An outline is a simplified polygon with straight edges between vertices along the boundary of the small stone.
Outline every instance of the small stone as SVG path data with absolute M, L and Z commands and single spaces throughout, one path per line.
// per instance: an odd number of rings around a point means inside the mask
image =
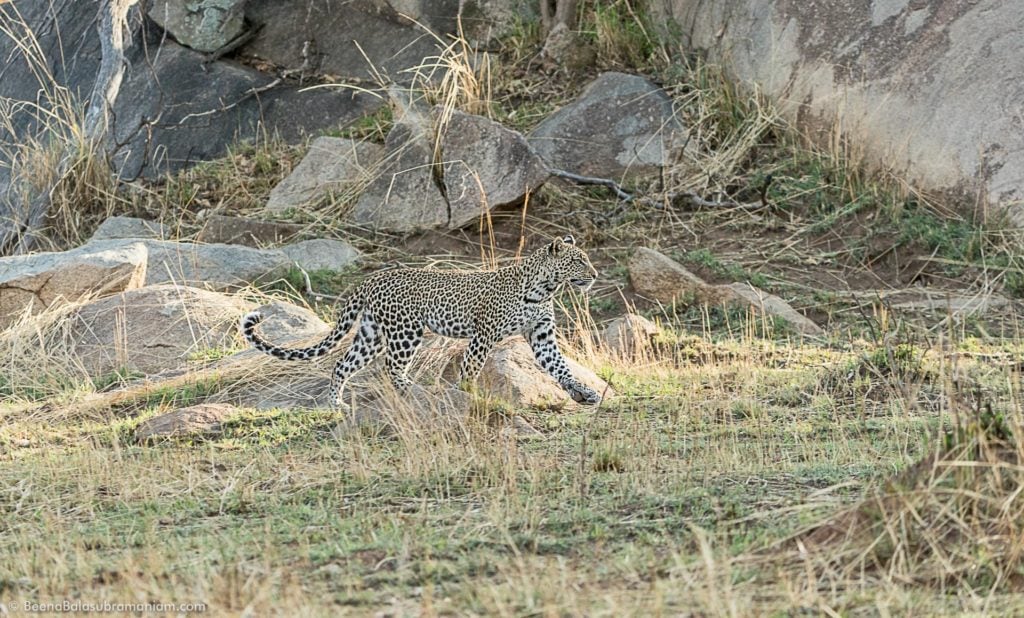
M 633 358 L 640 355 L 651 347 L 652 339 L 659 334 L 661 329 L 648 319 L 638 314 L 629 313 L 612 321 L 605 329 L 602 336 L 605 345 L 611 350 L 623 358 Z
M 204 403 L 179 409 L 148 419 L 140 424 L 135 430 L 134 435 L 137 441 L 143 441 L 159 438 L 169 438 L 200 434 L 208 434 L 217 432 L 222 422 L 238 413 L 239 409 L 229 404 Z

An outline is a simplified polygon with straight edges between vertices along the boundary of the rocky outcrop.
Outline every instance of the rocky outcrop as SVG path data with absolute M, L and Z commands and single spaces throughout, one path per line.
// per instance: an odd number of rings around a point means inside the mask
M 307 154 L 291 173 L 272 190 L 267 205 L 267 210 L 272 213 L 280 213 L 289 209 L 313 206 L 319 201 L 334 195 L 345 201 L 359 194 L 374 176 L 374 168 L 384 155 L 384 148 L 377 144 L 332 137 L 320 137 L 313 141 Z
M 721 285 L 709 284 L 670 258 L 652 249 L 638 248 L 628 262 L 630 280 L 635 292 L 642 297 L 663 304 L 678 302 L 712 305 L 734 304 L 750 308 L 757 312 L 782 318 L 796 331 L 805 335 L 819 335 L 824 332 L 818 325 L 798 312 L 782 299 L 746 283 L 736 283 Z
M 238 414 L 240 410 L 233 405 L 221 403 L 203 403 L 174 410 L 148 419 L 139 424 L 134 431 L 135 440 L 142 442 L 162 438 L 172 438 L 217 433 L 224 421 Z
M 644 77 L 613 72 L 600 74 L 577 99 L 543 121 L 529 136 L 529 142 L 551 167 L 579 174 L 615 179 L 650 176 L 671 162 L 675 150 L 685 143 L 685 131 L 674 115 L 671 98 L 661 89 Z
M 91 302 L 79 308 L 69 317 L 68 340 L 83 367 L 90 376 L 96 377 L 126 369 L 148 374 L 184 367 L 192 359 L 201 359 L 207 351 L 232 347 L 236 343 L 238 318 L 254 306 L 239 298 L 180 285 L 158 285 L 126 291 Z
M 175 43 L 156 28 L 145 27 L 141 10 L 129 11 L 126 54 L 127 67 L 113 106 L 109 136 L 104 142 L 120 180 L 142 176 L 157 177 L 224 154 L 229 145 L 270 134 L 292 142 L 311 133 L 342 126 L 381 105 L 370 95 L 335 89 L 319 89 L 301 92 L 298 84 L 284 82 L 275 75 L 227 61 L 212 61 L 202 53 Z M 96 25 L 99 2 L 82 1 L 53 4 L 42 2 L 19 3 L 17 13 L 12 3 L 0 4 L 0 21 L 11 26 L 15 36 L 0 36 L 0 56 L 6 59 L 0 84 L 0 98 L 12 101 L 10 116 L 0 123 L 0 159 L 15 163 L 0 166 L 0 247 L 6 248 L 38 222 L 38 213 L 24 211 L 24 186 L 14 186 L 22 159 L 5 145 L 27 142 L 46 132 L 45 142 L 55 137 L 54 129 L 62 129 L 62 110 L 80 109 L 93 90 L 101 54 Z M 16 40 L 32 38 L 45 58 L 26 62 Z M 42 65 L 55 83 L 44 92 L 57 92 L 60 96 L 41 96 L 37 70 Z M 297 16 L 306 13 L 290 3 L 265 2 Z M 287 36 L 288 45 L 301 50 L 303 38 Z M 260 32 L 266 37 L 281 24 L 268 22 Z M 334 33 L 355 49 L 346 28 Z M 208 8 L 223 0 L 204 0 L 194 5 Z M 260 2 L 250 2 L 247 9 L 259 8 Z
M 0 327 L 6 326 L 25 313 L 34 313 L 47 308 L 58 301 L 75 302 L 88 295 L 107 294 L 138 287 L 145 282 L 149 255 L 145 245 L 139 242 L 107 242 L 87 245 L 70 251 L 0 258 Z
M 113 138 L 119 144 L 114 159 L 121 178 L 132 178 L 140 175 L 154 177 L 224 155 L 229 145 L 269 133 L 291 142 L 298 141 L 310 133 L 345 125 L 377 107 L 380 103 L 371 97 L 328 89 L 299 92 L 298 86 L 284 85 L 275 77 L 238 64 L 224 62 L 204 63 L 204 55 L 168 41 L 156 39 L 133 51 L 130 59 L 133 69 L 127 73 L 114 109 Z
M 455 229 L 474 221 L 495 207 L 522 202 L 526 194 L 534 191 L 542 185 L 549 176 L 547 168 L 522 135 L 484 117 L 455 111 L 445 126 L 441 141 L 445 193 L 449 206 L 448 228 Z
M 330 0 L 298 0 L 291 2 L 276 0 L 248 0 L 245 11 L 250 21 L 263 26 L 253 40 L 241 49 L 241 53 L 260 58 L 287 69 L 309 66 L 321 73 L 337 76 L 343 80 L 363 79 L 375 82 L 378 74 L 387 76 L 395 82 L 408 84 L 414 76 L 408 69 L 424 64 L 424 59 L 438 55 L 438 41 L 420 27 L 400 18 L 395 10 L 382 10 L 379 2 L 334 2 Z
M 659 0 L 651 5 L 662 13 L 666 32 L 677 33 L 691 50 L 706 53 L 712 61 L 724 64 L 737 79 L 774 99 L 784 114 L 828 147 L 835 142 L 833 124 L 863 153 L 866 162 L 904 175 L 919 189 L 969 194 L 968 204 L 975 204 L 979 195 L 988 203 L 1010 208 L 1020 222 L 1024 193 L 1024 134 L 1021 130 L 1020 103 L 1024 98 L 1024 14 L 1017 3 L 986 0 L 975 2 L 927 2 L 907 0 L 808 3 L 789 0 L 724 0 L 713 3 L 695 3 L 688 0 Z

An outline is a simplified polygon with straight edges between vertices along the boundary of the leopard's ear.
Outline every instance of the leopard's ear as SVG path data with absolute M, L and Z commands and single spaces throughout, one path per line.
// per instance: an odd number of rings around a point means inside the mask
M 566 243 L 565 239 L 557 238 L 552 241 L 548 247 L 548 253 L 553 256 L 561 253 Z
M 563 237 L 563 242 L 570 245 L 576 245 L 574 237 L 570 234 Z

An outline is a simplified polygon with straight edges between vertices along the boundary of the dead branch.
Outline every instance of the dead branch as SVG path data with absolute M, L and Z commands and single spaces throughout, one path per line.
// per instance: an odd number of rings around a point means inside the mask
M 761 201 L 756 203 L 742 203 L 731 200 L 714 201 L 706 199 L 692 191 L 680 191 L 667 193 L 662 198 L 644 197 L 638 198 L 631 193 L 623 189 L 621 185 L 614 180 L 605 178 L 585 176 L 562 170 L 550 169 L 550 173 L 554 176 L 567 180 L 579 185 L 590 185 L 603 186 L 609 189 L 618 197 L 622 204 L 611 216 L 618 216 L 627 204 L 633 203 L 657 209 L 661 209 L 666 206 L 680 201 L 684 201 L 701 208 L 755 208 L 767 201 L 766 197 L 767 185 L 770 180 L 770 176 L 761 191 Z

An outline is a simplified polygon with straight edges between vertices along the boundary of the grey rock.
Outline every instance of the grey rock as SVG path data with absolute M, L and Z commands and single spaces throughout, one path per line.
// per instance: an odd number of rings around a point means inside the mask
M 267 210 L 272 213 L 279 213 L 294 208 L 301 208 L 314 205 L 318 201 L 333 195 L 346 202 L 354 199 L 373 177 L 375 168 L 383 155 L 385 149 L 377 144 L 332 137 L 319 137 L 311 145 L 308 153 L 289 175 L 272 190 L 267 205 Z
M 152 221 L 139 218 L 123 216 L 111 216 L 104 220 L 91 236 L 90 241 L 117 239 L 163 239 L 167 237 L 165 226 L 160 221 Z
M 608 349 L 622 358 L 631 359 L 643 356 L 644 352 L 651 349 L 652 339 L 660 333 L 661 329 L 655 324 L 643 316 L 631 312 L 612 321 L 604 330 L 602 336 L 603 342 Z
M 424 122 L 411 112 L 396 123 L 386 138 L 384 156 L 376 178 L 367 186 L 349 214 L 349 220 L 372 228 L 396 232 L 407 232 L 447 226 L 449 221 L 449 207 L 434 179 L 434 152 L 432 143 L 425 135 Z
M 496 207 L 521 202 L 527 193 L 535 191 L 550 176 L 547 168 L 522 135 L 486 118 L 455 111 L 445 128 L 441 143 L 444 162 L 443 176 L 450 213 L 448 227 L 452 230 L 478 220 L 482 214 Z
M 628 262 L 630 279 L 635 291 L 646 299 L 666 304 L 674 302 L 684 302 L 711 305 L 734 304 L 750 308 L 757 312 L 780 317 L 790 323 L 797 332 L 807 335 L 820 335 L 823 331 L 818 325 L 798 312 L 782 299 L 746 283 L 736 283 L 721 285 L 709 284 L 670 258 L 652 249 L 643 247 L 636 250 Z
M 1006 297 L 996 294 L 965 294 L 947 291 L 932 291 L 919 293 L 916 298 L 895 303 L 894 308 L 906 311 L 949 313 L 955 315 L 974 315 L 987 313 L 991 311 L 1004 309 L 1010 305 L 1012 301 Z
M 244 31 L 244 5 L 246 0 L 154 0 L 148 12 L 149 17 L 170 34 L 181 44 L 198 51 L 211 52 L 224 47 Z
M 148 374 L 185 367 L 191 359 L 202 356 L 207 350 L 233 347 L 237 339 L 238 319 L 254 305 L 239 298 L 218 293 L 179 285 L 156 285 L 126 291 L 88 303 L 75 311 L 69 321 L 69 343 L 90 377 L 102 376 L 118 370 L 127 369 Z
M 353 246 L 343 241 L 332 239 L 313 239 L 285 246 L 282 250 L 288 258 L 307 271 L 324 270 L 340 271 L 352 265 L 361 258 L 361 253 Z
M 249 0 L 246 9 L 247 16 L 254 24 L 264 24 L 256 37 L 241 49 L 242 53 L 268 60 L 281 67 L 293 69 L 312 64 L 317 71 L 347 79 L 378 80 L 375 72 L 387 76 L 392 81 L 408 84 L 415 75 L 407 70 L 425 63 L 425 59 L 439 54 L 437 40 L 420 27 L 398 17 L 394 10 L 381 10 L 381 4 L 368 2 L 333 2 L 329 0 L 298 0 L 291 2 L 276 0 Z M 306 46 L 306 41 L 314 41 L 314 45 Z M 303 47 L 307 47 L 304 58 Z
M 288 303 L 275 301 L 258 309 L 263 316 L 263 320 L 259 326 L 260 332 L 264 338 L 276 344 L 292 347 L 300 347 L 309 342 L 315 342 L 321 340 L 332 329 L 332 325 L 326 323 L 310 310 Z
M 113 293 L 143 285 L 147 273 L 148 251 L 142 242 L 108 241 L 104 243 L 90 244 L 70 251 L 44 253 L 0 258 L 0 326 L 6 326 L 26 312 L 33 313 L 46 309 L 58 301 L 75 302 L 87 296 Z
M 145 441 L 160 438 L 171 438 L 217 433 L 224 421 L 238 414 L 240 410 L 233 405 L 221 403 L 203 403 L 174 410 L 148 419 L 139 424 L 134 431 L 134 436 L 137 441 Z
M 701 301 L 713 303 L 719 299 L 713 287 L 674 260 L 655 250 L 642 246 L 634 252 L 627 264 L 630 280 L 635 292 L 646 299 L 664 304 L 668 304 L 687 296 Z
M 734 283 L 722 286 L 736 295 L 737 302 L 745 301 L 758 312 L 782 318 L 787 322 L 798 332 L 804 335 L 818 336 L 823 334 L 823 329 L 811 320 L 797 311 L 789 304 L 781 298 L 746 283 Z
M 893 170 L 924 191 L 966 195 L 965 204 L 975 204 L 978 199 L 997 207 L 1009 208 L 1019 223 L 1024 217 L 1024 133 L 1021 129 L 1020 101 L 1024 100 L 1024 15 L 1018 3 L 990 1 L 948 3 L 894 0 L 810 3 L 774 0 L 724 0 L 710 4 L 681 0 L 660 0 L 653 5 L 664 16 L 657 21 L 686 40 L 688 48 L 708 55 L 710 60 L 725 67 L 740 83 L 749 84 L 775 101 L 785 117 L 827 149 L 835 140 L 834 126 L 841 127 L 868 167 Z
M 543 121 L 529 136 L 529 142 L 551 167 L 585 175 L 616 179 L 650 176 L 672 161 L 673 154 L 685 141 L 685 131 L 674 116 L 671 98 L 664 91 L 643 77 L 613 72 L 600 74 L 577 99 Z
M 112 113 L 110 139 L 104 142 L 119 178 L 160 177 L 199 162 L 223 156 L 231 145 L 272 135 L 293 143 L 321 131 L 344 126 L 382 104 L 372 95 L 337 89 L 319 89 L 303 92 L 298 84 L 278 84 L 270 88 L 276 77 L 236 63 L 221 61 L 204 64 L 205 55 L 172 42 L 155 28 L 145 28 L 140 3 L 129 12 L 126 55 L 127 67 Z M 26 63 L 14 37 L 0 36 L 0 57 L 7 59 L 0 71 L 0 98 L 12 101 L 10 117 L 0 124 L 0 161 L 19 161 L 8 145 L 23 144 L 33 139 L 51 140 L 55 123 L 43 120 L 53 109 L 80 108 L 93 90 L 100 53 L 96 22 L 98 1 L 86 0 L 75 2 L 20 2 L 16 16 L 13 3 L 0 4 L 0 20 L 10 24 L 25 23 L 45 58 Z M 0 165 L 0 252 L 8 251 L 35 217 L 23 207 L 29 188 L 8 165 Z M 72 100 L 67 104 L 41 97 L 36 67 L 44 64 L 55 85 L 47 90 L 68 93 Z M 292 4 L 273 3 L 284 11 L 294 11 Z
M 545 407 L 553 405 L 576 405 L 559 384 L 538 366 L 529 344 L 520 337 L 513 337 L 499 344 L 487 358 L 478 381 L 481 388 L 518 405 Z M 605 398 L 614 397 L 615 393 L 608 384 L 588 368 L 567 357 L 567 365 L 575 377 L 595 390 Z
M 299 224 L 287 223 L 213 214 L 204 219 L 203 226 L 196 238 L 197 242 L 206 243 L 237 244 L 253 247 L 259 247 L 269 245 L 277 245 L 292 239 L 303 231 L 304 226 Z
M 172 283 L 205 287 L 218 290 L 237 289 L 258 281 L 282 274 L 289 266 L 290 260 L 282 251 L 275 249 L 257 249 L 238 245 L 185 243 L 147 240 L 142 242 L 148 251 L 148 262 L 145 285 Z

